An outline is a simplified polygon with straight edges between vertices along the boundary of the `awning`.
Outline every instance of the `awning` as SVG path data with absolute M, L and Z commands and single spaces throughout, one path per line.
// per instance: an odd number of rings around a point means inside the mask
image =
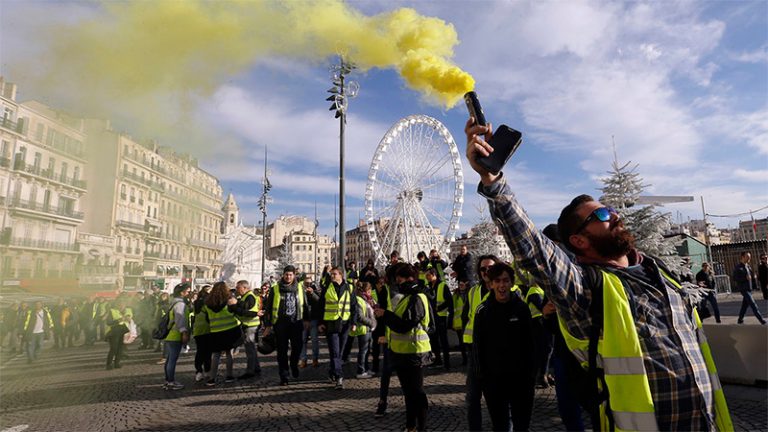
M 197 271 L 201 272 L 205 272 L 209 270 L 209 267 L 205 266 L 197 266 Z

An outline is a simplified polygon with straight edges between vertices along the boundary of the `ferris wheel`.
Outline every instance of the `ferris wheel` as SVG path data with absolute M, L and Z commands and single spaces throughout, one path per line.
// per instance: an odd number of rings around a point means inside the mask
M 462 214 L 463 196 L 463 175 L 460 155 L 453 138 L 447 128 L 436 119 L 423 115 L 412 115 L 398 121 L 388 130 L 377 147 L 370 167 L 365 194 L 365 209 L 368 234 L 379 265 L 385 264 L 391 251 L 397 250 L 406 261 L 414 261 L 418 252 L 437 249 L 446 257 L 450 243 L 454 240 Z

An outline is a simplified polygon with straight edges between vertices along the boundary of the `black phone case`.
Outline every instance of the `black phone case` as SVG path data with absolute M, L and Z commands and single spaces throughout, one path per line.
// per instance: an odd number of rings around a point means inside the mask
M 494 133 L 490 143 L 494 150 L 488 157 L 478 157 L 477 162 L 485 169 L 495 175 L 499 173 L 509 159 L 514 153 L 522 142 L 522 133 L 505 125 L 501 125 Z

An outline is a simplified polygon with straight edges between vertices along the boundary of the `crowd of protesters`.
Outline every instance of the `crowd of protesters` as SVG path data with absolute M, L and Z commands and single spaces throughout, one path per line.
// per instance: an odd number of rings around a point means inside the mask
M 371 259 L 360 271 L 350 264 L 347 270 L 327 265 L 317 283 L 311 274 L 299 275 L 293 266 L 286 266 L 277 281 L 269 281 L 254 289 L 244 279 L 230 286 L 223 281 L 193 289 L 186 283 L 175 286 L 171 294 L 158 289 L 119 295 L 115 298 L 63 299 L 48 308 L 41 302 L 12 304 L 2 313 L 2 343 L 12 351 L 24 352 L 30 364 L 38 358 L 44 340 L 53 339 L 53 350 L 105 341 L 109 346 L 106 369 L 120 368 L 129 343 L 141 350 L 155 350 L 165 370 L 164 389 L 180 390 L 185 387 L 176 378 L 176 365 L 181 354 L 194 350 L 195 383 L 214 387 L 220 383 L 256 379 L 263 373 L 258 356 L 276 351 L 278 376 L 281 386 L 300 378 L 301 368 L 319 368 L 321 359 L 328 358 L 328 377 L 334 389 L 344 389 L 345 365 L 356 347 L 355 379 L 379 379 L 379 399 L 374 415 L 378 418 L 387 414 L 390 379 L 398 376 L 406 403 L 406 430 L 424 430 L 427 424 L 428 399 L 424 387 L 424 368 L 449 371 L 460 363 L 466 372 L 467 429 L 482 430 L 481 401 L 484 397 L 493 430 L 527 430 L 531 421 L 535 388 L 555 385 L 559 411 L 567 430 L 584 430 L 582 415 L 583 399 L 577 390 L 584 371 L 564 342 L 554 305 L 526 270 L 488 254 L 473 258 L 464 246 L 450 265 L 436 250 L 418 253 L 414 264 L 407 263 L 394 250 L 386 267 L 378 270 Z M 246 355 L 243 370 L 236 376 L 234 359 L 240 349 Z M 543 231 L 555 242 L 559 241 L 554 224 Z M 320 337 L 326 339 L 327 357 L 320 353 Z M 449 332 L 455 332 L 457 345 L 449 346 Z M 594 422 L 600 422 L 598 414 L 587 412 Z M 460 360 L 450 358 L 452 350 L 460 355 Z

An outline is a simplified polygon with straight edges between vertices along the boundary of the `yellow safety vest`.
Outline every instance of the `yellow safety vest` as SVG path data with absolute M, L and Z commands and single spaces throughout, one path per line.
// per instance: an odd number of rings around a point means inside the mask
M 526 295 L 525 300 L 528 305 L 532 318 L 542 317 L 542 311 L 533 303 L 529 301 L 529 296 L 537 294 L 541 296 L 543 301 L 545 294 L 542 288 L 537 285 L 530 286 Z
M 473 334 L 474 318 L 477 307 L 484 301 L 485 301 L 490 293 L 490 289 L 481 299 L 481 284 L 477 284 L 471 288 L 468 295 L 468 302 L 469 306 L 468 321 L 464 330 L 463 337 L 463 343 L 473 343 Z
M 233 313 L 229 311 L 227 306 L 224 306 L 219 312 L 215 312 L 206 305 L 205 308 L 208 315 L 208 319 L 210 326 L 210 333 L 216 333 L 226 331 L 239 326 L 239 321 Z
M 597 345 L 598 364 L 602 364 L 605 382 L 608 387 L 610 409 L 616 431 L 659 431 L 655 413 L 655 409 L 644 364 L 642 350 L 627 294 L 619 277 L 609 272 L 601 270 L 603 278 L 603 321 L 611 325 L 603 325 L 602 336 Z M 697 312 L 694 308 L 694 318 L 697 328 L 698 342 L 708 370 L 712 384 L 715 406 L 715 419 L 718 430 L 723 431 L 733 430 L 733 426 L 708 343 Z M 567 346 L 584 368 L 588 368 L 589 358 L 588 354 L 589 340 L 577 338 L 570 334 L 563 320 L 559 319 L 559 324 Z M 605 402 L 600 406 L 601 430 L 609 430 L 607 406 Z M 679 289 L 679 284 L 662 271 L 663 276 Z
M 351 288 L 347 287 L 342 293 L 341 298 L 338 297 L 335 287 L 332 282 L 325 288 L 325 307 L 323 320 L 328 321 L 333 321 L 341 318 L 343 322 L 349 320 L 351 313 Z
M 368 332 L 368 326 L 364 325 L 357 325 L 355 331 L 350 330 L 349 335 L 350 337 L 354 337 L 367 334 Z M 361 297 L 357 296 L 356 299 L 362 313 L 367 317 L 368 311 L 367 304 Z
M 43 315 L 43 328 L 44 332 L 49 331 L 53 324 L 50 312 L 45 306 L 42 310 L 44 314 Z M 26 314 L 24 326 L 24 332 L 28 332 L 32 314 L 36 315 L 37 313 L 36 311 L 29 309 Z M 46 327 L 45 323 L 46 317 L 49 325 Z
M 279 313 L 279 307 L 281 299 L 281 295 L 279 289 L 278 283 L 276 283 L 272 286 L 273 294 L 272 310 L 271 323 L 274 324 L 277 322 Z M 297 321 L 302 320 L 303 318 L 303 306 L 305 302 L 305 298 L 306 294 L 304 291 L 302 282 L 297 283 Z
M 439 310 L 445 301 L 445 282 L 440 282 L 437 287 L 436 300 L 436 305 L 438 310 L 436 312 L 438 316 L 448 317 L 449 313 L 448 309 Z
M 392 352 L 400 354 L 416 354 L 430 352 L 431 348 L 429 340 L 429 336 L 426 330 L 429 325 L 429 306 L 427 298 L 425 294 L 419 293 L 416 298 L 421 300 L 425 309 L 425 315 L 421 322 L 412 329 L 406 333 L 399 333 L 390 329 L 389 336 L 389 345 Z M 402 317 L 410 302 L 412 295 L 409 295 L 401 300 L 394 312 L 398 317 Z
M 464 299 L 461 294 L 458 290 L 453 296 L 454 313 L 454 317 L 452 325 L 453 325 L 453 329 L 458 331 L 462 329 L 462 316 L 461 318 L 464 303 Z
M 169 332 L 165 339 L 167 341 L 181 341 L 181 334 L 175 324 L 175 314 L 174 309 L 175 305 L 180 302 L 174 302 L 170 308 L 169 325 L 171 327 Z M 185 315 L 185 320 L 189 321 L 191 312 L 189 307 L 185 307 L 184 311 Z
M 254 306 L 249 311 L 258 313 L 261 308 L 261 301 L 260 297 L 255 295 L 252 291 L 248 291 L 242 298 L 243 301 L 250 296 L 254 298 Z M 247 327 L 257 327 L 260 323 L 260 319 L 257 315 L 256 317 L 238 317 L 242 324 Z

